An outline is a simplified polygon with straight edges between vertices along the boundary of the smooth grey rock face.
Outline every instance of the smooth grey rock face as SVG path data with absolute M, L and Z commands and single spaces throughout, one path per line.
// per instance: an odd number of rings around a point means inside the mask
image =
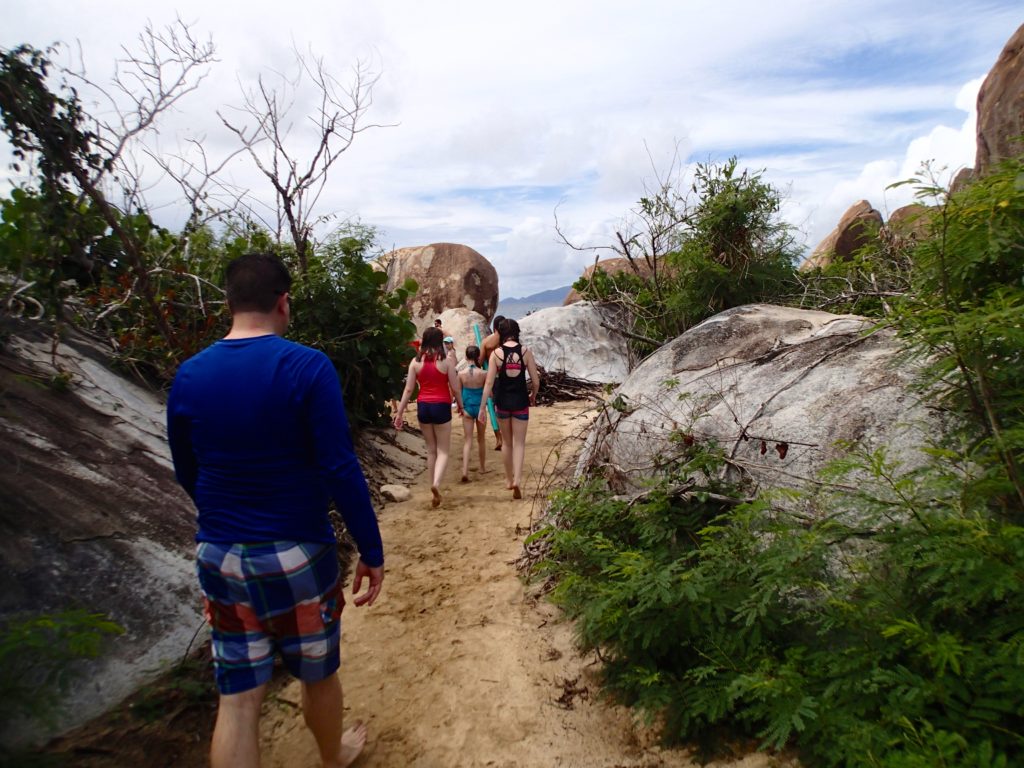
M 630 356 L 626 338 L 602 326 L 602 321 L 614 326 L 601 308 L 589 302 L 578 302 L 569 305 L 542 309 L 519 320 L 522 344 L 532 350 L 538 363 L 548 371 L 559 371 L 578 379 L 602 383 L 620 383 L 626 380 L 630 369 Z
M 88 676 L 73 688 L 57 726 L 59 731 L 99 714 L 159 674 L 165 661 L 180 659 L 203 621 L 201 600 L 194 574 L 194 507 L 173 476 L 166 438 L 163 397 L 123 378 L 105 366 L 105 353 L 86 339 L 72 335 L 53 350 L 50 337 L 31 331 L 10 337 L 3 353 L 9 365 L 0 367 L 0 470 L 0 552 L 5 566 L 0 571 L 0 615 L 55 612 L 74 607 L 105 613 L 125 628 L 125 634 L 109 640 L 102 658 L 84 668 Z M 44 382 L 55 373 L 54 362 L 71 377 L 67 388 L 48 387 Z M 26 740 L 43 734 L 19 729 Z
M 844 454 L 843 442 L 860 442 L 873 448 L 888 443 L 890 457 L 909 467 L 921 463 L 927 439 L 942 433 L 938 416 L 908 388 L 914 372 L 900 361 L 899 347 L 891 331 L 872 331 L 872 324 L 864 318 L 764 305 L 747 305 L 718 314 L 669 342 L 635 369 L 610 398 L 622 411 L 611 409 L 596 421 L 580 461 L 580 467 L 601 465 L 621 488 L 640 488 L 645 478 L 657 474 L 679 449 L 681 439 L 716 443 L 723 447 L 733 469 L 760 487 L 805 487 L 828 461 Z

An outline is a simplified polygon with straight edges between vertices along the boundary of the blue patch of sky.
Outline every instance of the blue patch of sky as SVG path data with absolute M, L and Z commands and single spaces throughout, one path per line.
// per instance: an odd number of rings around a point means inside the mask
M 491 208 L 499 208 L 511 205 L 527 203 L 532 204 L 551 204 L 557 202 L 568 193 L 569 189 L 566 185 L 506 185 L 487 187 L 455 187 L 441 191 L 422 194 L 416 198 L 424 202 L 443 202 L 455 199 L 468 199 Z
M 749 144 L 733 138 L 729 146 L 706 144 L 694 149 L 687 158 L 686 163 L 721 162 L 736 154 L 741 160 L 745 157 L 790 157 L 833 153 L 844 149 L 862 146 L 863 140 L 844 142 L 824 140 L 790 142 L 762 143 L 753 136 Z M 958 130 L 967 116 L 963 111 L 953 108 L 941 110 L 928 110 L 888 111 L 872 114 L 873 133 L 899 146 L 941 124 Z M 885 126 L 890 126 L 895 130 L 887 131 Z
M 837 143 L 820 142 L 793 143 L 781 142 L 774 144 L 743 143 L 734 139 L 728 146 L 703 145 L 689 154 L 686 160 L 687 164 L 709 163 L 718 164 L 733 156 L 741 157 L 746 156 L 787 156 L 813 154 L 827 149 L 831 146 L 843 146 Z
M 792 86 L 794 80 L 807 86 L 845 89 L 883 85 L 904 86 L 962 82 L 984 74 L 994 62 L 998 51 L 986 52 L 988 47 L 979 43 L 969 25 L 937 36 L 925 21 L 919 35 L 894 38 L 874 38 L 852 29 L 848 44 L 825 49 L 809 45 L 794 48 L 790 57 L 767 57 L 757 63 L 759 72 L 764 77 Z M 971 15 L 965 11 L 965 20 Z
M 812 82 L 843 88 L 885 85 L 921 85 L 954 81 L 975 75 L 965 73 L 961 60 L 936 47 L 919 48 L 901 43 L 875 44 L 861 44 L 796 66 L 790 70 L 790 75 L 798 75 Z

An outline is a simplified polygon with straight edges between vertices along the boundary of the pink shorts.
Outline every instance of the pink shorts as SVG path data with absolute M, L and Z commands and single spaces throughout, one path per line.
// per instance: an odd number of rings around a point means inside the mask
M 507 411 L 496 408 L 496 414 L 498 419 L 503 419 L 514 418 L 525 421 L 529 419 L 529 407 L 519 410 Z

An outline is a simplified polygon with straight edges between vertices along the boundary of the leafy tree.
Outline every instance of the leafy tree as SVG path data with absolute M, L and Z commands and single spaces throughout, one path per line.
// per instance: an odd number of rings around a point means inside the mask
M 663 183 L 652 195 L 641 198 L 635 218 L 638 231 L 618 234 L 619 246 L 612 249 L 629 260 L 635 269 L 612 275 L 597 268 L 592 278 L 582 278 L 573 286 L 584 298 L 616 304 L 624 310 L 625 326 L 621 330 L 631 339 L 635 351 L 642 356 L 706 318 L 725 309 L 752 302 L 777 300 L 793 291 L 795 282 L 793 266 L 797 253 L 790 227 L 780 219 L 781 195 L 762 178 L 762 172 L 741 171 L 735 157 L 720 165 L 697 164 L 689 195 L 681 195 L 674 185 Z
M 1004 162 L 988 175 L 947 198 L 943 189 L 929 185 L 918 188 L 920 196 L 943 201 L 936 212 L 935 236 L 921 245 L 915 253 L 916 271 L 912 289 L 901 309 L 898 325 L 916 353 L 928 361 L 932 382 L 953 407 L 966 412 L 976 440 L 972 457 L 993 469 L 984 482 L 997 484 L 1003 494 L 1017 497 L 1004 501 L 1008 508 L 1024 510 L 1024 478 L 1020 466 L 1024 445 L 1019 419 L 1024 411 L 1024 386 L 1020 377 L 1024 344 L 1024 284 L 1020 278 L 1024 267 L 1024 158 Z
M 47 301 L 60 300 L 51 287 L 60 276 L 58 247 L 68 243 L 73 247 L 68 256 L 73 257 L 97 228 L 94 222 L 98 217 L 119 245 L 119 260 L 131 272 L 133 287 L 149 320 L 171 350 L 176 349 L 176 338 L 151 280 L 152 245 L 147 238 L 153 228 L 140 225 L 135 214 L 112 203 L 104 189 L 120 166 L 128 141 L 151 127 L 155 118 L 194 86 L 189 80 L 190 73 L 212 60 L 213 48 L 194 45 L 187 33 L 184 42 L 171 35 L 168 41 L 149 31 L 150 58 L 133 60 L 141 74 L 136 85 L 153 85 L 155 91 L 137 101 L 136 124 L 110 136 L 83 111 L 77 92 L 66 79 L 51 89 L 51 53 L 26 46 L 0 51 L 0 115 L 18 161 L 33 163 L 37 187 L 34 193 L 35 227 L 47 229 L 38 247 L 24 252 L 40 257 L 42 267 L 51 266 Z M 155 43 L 170 43 L 171 62 L 182 74 L 167 90 L 164 85 L 168 62 L 159 58 Z M 90 213 L 92 220 L 82 221 Z M 53 308 L 59 314 L 60 304 Z
M 780 219 L 781 196 L 777 190 L 762 179 L 762 173 L 739 169 L 736 157 L 719 166 L 697 165 L 693 187 L 697 201 L 689 218 L 690 227 L 679 249 L 668 256 L 667 263 L 675 281 L 675 289 L 667 302 L 677 316 L 681 331 L 724 309 L 758 301 L 778 299 L 792 290 L 796 249 L 790 226 Z
M 385 292 L 387 274 L 372 267 L 365 258 L 374 246 L 375 230 L 358 224 L 349 224 L 307 259 L 307 270 L 299 275 L 294 288 L 292 338 L 324 351 L 333 361 L 341 379 L 347 408 L 355 424 L 383 424 L 389 413 L 388 403 L 401 391 L 412 350 L 409 343 L 415 337 L 415 327 L 403 305 L 418 286 L 411 279 L 392 293 Z
M 0 109 L 18 161 L 34 169 L 34 185 L 13 190 L 10 198 L 0 202 L 0 269 L 15 277 L 6 293 L 8 311 L 38 318 L 45 316 L 100 331 L 110 342 L 120 364 L 161 387 L 171 380 L 179 363 L 221 335 L 229 324 L 222 290 L 224 266 L 234 257 L 251 250 L 274 251 L 288 262 L 297 278 L 296 333 L 301 340 L 324 349 L 339 367 L 355 423 L 376 423 L 399 385 L 412 326 L 395 312 L 414 285 L 403 286 L 396 295 L 386 295 L 383 278 L 362 261 L 373 242 L 373 229 L 352 225 L 322 247 L 313 240 L 310 214 L 332 164 L 362 130 L 376 76 L 362 64 L 356 69 L 354 85 L 346 91 L 327 71 L 322 61 L 296 56 L 301 71 L 321 94 L 314 122 L 319 133 L 319 147 L 303 169 L 287 144 L 279 93 L 260 85 L 259 95 L 248 94 L 246 111 L 258 124 L 255 134 L 240 126 L 231 126 L 248 152 L 269 178 L 281 207 L 279 217 L 293 236 L 291 245 L 281 245 L 279 228 L 270 230 L 230 208 L 210 208 L 207 188 L 219 185 L 200 145 L 201 163 L 184 165 L 203 169 L 198 181 L 172 169 L 170 159 L 150 154 L 165 175 L 177 182 L 192 210 L 184 229 L 176 234 L 156 224 L 145 207 L 140 178 L 125 167 L 130 146 L 152 127 L 161 113 L 199 84 L 214 47 L 196 42 L 188 26 L 181 23 L 161 33 L 148 28 L 141 37 L 142 53 L 119 62 L 136 75 L 115 76 L 114 89 L 125 95 L 131 107 L 110 125 L 84 113 L 74 82 L 97 88 L 85 75 L 55 68 L 47 53 L 27 46 L 0 52 Z M 120 185 L 124 203 L 116 206 L 108 193 Z M 271 161 L 264 162 L 258 144 L 269 140 Z M 54 71 L 64 79 L 54 84 Z

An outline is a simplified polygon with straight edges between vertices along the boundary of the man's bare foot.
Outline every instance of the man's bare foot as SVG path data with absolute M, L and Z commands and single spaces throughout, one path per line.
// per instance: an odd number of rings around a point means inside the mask
M 464 474 L 461 478 L 461 482 L 464 483 L 468 483 L 469 479 L 468 475 Z
M 358 720 L 354 725 L 344 731 L 342 738 L 340 761 L 335 764 L 328 764 L 324 768 L 347 768 L 355 762 L 362 752 L 366 744 L 368 733 L 366 724 Z
M 438 488 L 436 486 L 432 486 L 431 489 L 432 497 L 432 501 L 431 503 L 432 507 L 437 507 L 440 505 L 442 498 Z
M 521 491 L 518 485 L 513 485 L 512 487 L 513 495 L 513 499 L 521 499 L 522 495 Z

